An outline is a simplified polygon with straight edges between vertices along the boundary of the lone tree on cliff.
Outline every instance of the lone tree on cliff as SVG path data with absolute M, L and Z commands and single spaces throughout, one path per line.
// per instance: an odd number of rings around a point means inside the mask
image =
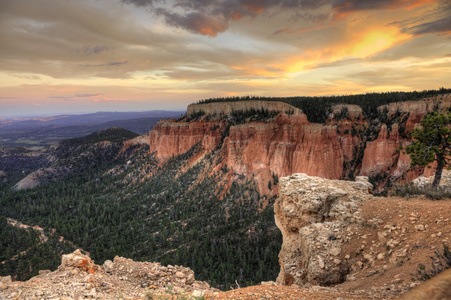
M 443 168 L 450 164 L 448 159 L 451 149 L 451 112 L 444 113 L 439 113 L 435 112 L 427 115 L 421 120 L 421 127 L 417 128 L 412 131 L 412 143 L 406 148 L 406 152 L 410 154 L 411 162 L 411 166 L 426 166 L 436 160 L 437 166 L 433 183 L 434 188 L 438 186 L 441 178 Z

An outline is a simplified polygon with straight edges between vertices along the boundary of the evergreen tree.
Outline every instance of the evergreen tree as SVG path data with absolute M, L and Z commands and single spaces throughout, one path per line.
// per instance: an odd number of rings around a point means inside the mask
M 435 112 L 424 117 L 420 123 L 421 127 L 417 128 L 412 131 L 412 143 L 406 148 L 406 152 L 409 153 L 412 161 L 412 166 L 426 166 L 435 161 L 437 164 L 433 183 L 433 187 L 437 187 L 440 181 L 443 168 L 449 164 L 449 156 L 451 148 L 451 130 L 450 126 L 451 122 L 451 112 L 441 113 L 437 113 Z

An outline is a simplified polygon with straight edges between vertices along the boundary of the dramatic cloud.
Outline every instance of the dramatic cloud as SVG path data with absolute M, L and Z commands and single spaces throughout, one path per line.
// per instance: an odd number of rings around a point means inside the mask
M 280 1 L 272 0 L 220 0 L 216 1 L 200 0 L 173 0 L 171 8 L 159 6 L 160 1 L 146 0 L 120 0 L 124 3 L 133 4 L 138 7 L 148 7 L 158 15 L 163 15 L 168 25 L 185 29 L 191 32 L 214 37 L 228 29 L 231 21 L 236 21 L 246 17 L 254 17 L 265 12 L 271 14 L 289 11 L 291 20 L 301 19 L 314 21 L 317 23 L 328 19 L 331 14 L 314 13 L 311 11 L 326 7 L 332 7 L 335 19 L 341 19 L 351 14 L 359 11 L 409 9 L 430 3 L 434 3 L 434 0 L 380 0 L 376 1 L 360 0 L 284 0 Z M 428 33 L 448 30 L 449 20 L 444 19 L 433 22 L 413 31 Z M 297 27 L 279 29 L 276 33 L 284 32 L 293 33 L 302 33 L 303 31 Z M 181 8 L 183 12 L 174 12 L 170 10 Z
M 183 15 L 166 11 L 159 9 L 157 12 L 165 17 L 166 23 L 172 26 L 176 27 L 180 27 L 192 32 L 210 36 L 211 37 L 215 37 L 218 33 L 223 32 L 228 28 L 227 23 L 223 17 L 219 16 L 215 17 L 199 12 L 194 12 Z
M 124 3 L 133 4 L 138 7 L 148 6 L 158 15 L 164 16 L 165 20 L 168 25 L 188 30 L 188 31 L 212 37 L 216 37 L 218 33 L 225 32 L 229 27 L 230 22 L 239 20 L 245 17 L 254 17 L 264 12 L 274 12 L 291 11 L 293 19 L 298 12 L 298 18 L 301 11 L 307 9 L 316 9 L 330 3 L 331 0 L 284 0 L 280 1 L 270 0 L 220 0 L 216 1 L 202 0 L 175 0 L 171 8 L 158 6 L 156 1 L 120 0 Z M 172 9 L 181 9 L 183 12 L 173 12 Z M 304 13 L 304 16 L 308 16 L 312 18 L 310 14 Z
M 353 93 L 399 89 L 430 89 L 449 84 L 451 59 L 450 26 L 450 1 L 430 0 L 386 0 L 374 1 L 352 0 L 136 0 L 0 0 L 0 114 L 22 113 L 24 107 L 34 107 L 37 103 L 41 112 L 56 111 L 129 110 L 171 108 L 183 109 L 188 103 L 204 98 L 238 95 L 289 96 Z

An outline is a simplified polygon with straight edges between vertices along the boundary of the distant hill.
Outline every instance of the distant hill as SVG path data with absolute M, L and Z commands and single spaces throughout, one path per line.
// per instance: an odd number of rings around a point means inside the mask
M 79 125 L 94 125 L 112 121 L 145 118 L 167 118 L 177 116 L 184 113 L 184 111 L 151 110 L 153 111 L 135 112 L 99 112 L 86 114 L 70 115 L 59 115 L 47 117 L 38 117 L 8 118 L 0 119 L 0 128 L 17 128 L 40 127 L 55 126 L 59 127 Z
M 0 145 L 3 146 L 15 147 L 20 146 L 29 148 L 32 147 L 45 147 L 61 140 L 85 136 L 99 130 L 103 130 L 113 127 L 120 127 L 140 134 L 144 134 L 152 129 L 159 120 L 167 118 L 178 118 L 183 112 L 157 110 L 159 111 L 137 112 L 99 112 L 90 114 L 76 115 L 64 115 L 41 118 L 30 118 L 0 119 Z

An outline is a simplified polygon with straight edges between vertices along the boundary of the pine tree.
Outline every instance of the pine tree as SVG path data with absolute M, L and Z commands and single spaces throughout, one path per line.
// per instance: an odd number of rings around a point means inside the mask
M 437 187 L 440 183 L 443 168 L 449 165 L 449 156 L 451 148 L 451 112 L 441 113 L 437 113 L 435 112 L 424 117 L 420 123 L 421 127 L 417 128 L 412 131 L 412 143 L 406 148 L 406 152 L 410 154 L 412 166 L 426 166 L 435 161 L 437 164 L 433 183 L 433 187 Z

